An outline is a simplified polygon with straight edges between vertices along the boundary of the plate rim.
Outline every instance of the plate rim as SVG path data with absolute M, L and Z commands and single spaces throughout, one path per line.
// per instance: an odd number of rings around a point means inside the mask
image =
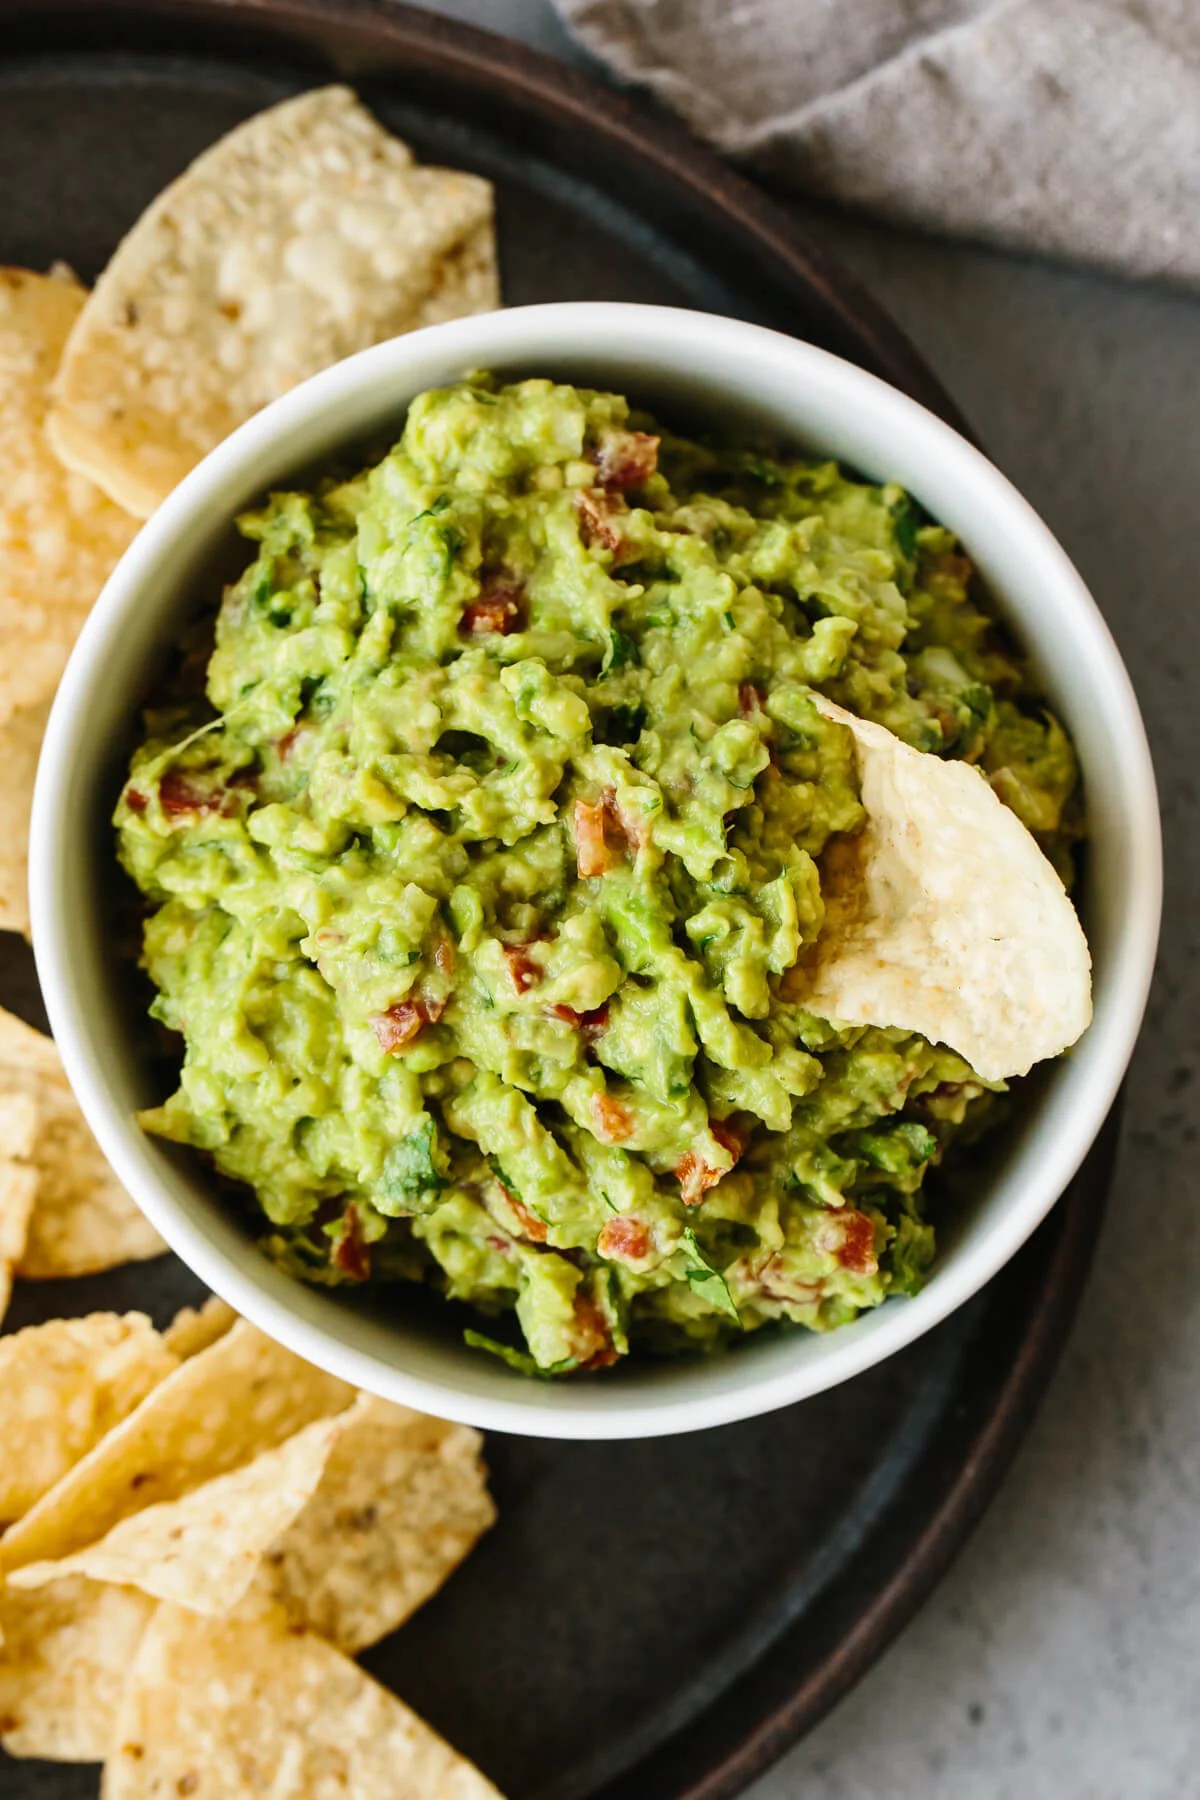
M 559 59 L 493 32 L 392 0 L 75 0 L 0 0 L 6 58 L 44 45 L 55 55 L 67 48 L 64 26 L 82 25 L 66 53 L 138 48 L 127 32 L 152 25 L 303 42 L 337 67 L 339 45 L 407 54 L 430 73 L 483 87 L 511 105 L 517 96 L 560 129 L 581 131 L 654 168 L 660 179 L 721 230 L 755 243 L 789 290 L 817 301 L 856 348 L 858 359 L 972 438 L 955 402 L 884 308 L 780 204 L 673 121 L 637 98 Z M 804 1672 L 801 1640 L 814 1634 L 811 1616 L 781 1634 L 762 1661 L 778 1666 L 764 1694 L 752 1692 L 761 1664 L 734 1680 L 704 1715 L 703 1767 L 672 1737 L 632 1767 L 593 1791 L 592 1800 L 731 1800 L 819 1721 L 862 1677 L 920 1608 L 969 1536 L 1004 1479 L 1058 1362 L 1090 1269 L 1112 1170 L 1121 1109 L 1119 1096 L 1082 1169 L 1023 1252 L 986 1289 L 985 1325 L 1000 1292 L 1015 1289 L 1023 1302 L 1002 1336 L 1015 1349 L 997 1384 L 947 1450 L 940 1429 L 907 1490 L 940 1453 L 936 1499 L 884 1554 L 865 1603 L 851 1602 L 849 1621 L 829 1625 L 833 1640 L 814 1669 Z

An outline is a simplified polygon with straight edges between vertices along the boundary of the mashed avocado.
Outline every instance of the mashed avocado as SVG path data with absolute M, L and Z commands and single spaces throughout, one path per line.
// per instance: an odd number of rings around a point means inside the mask
M 308 492 L 278 493 L 240 525 L 257 550 L 148 724 L 116 813 L 122 863 L 149 903 L 142 960 L 158 993 L 151 1012 L 185 1043 L 178 1088 L 144 1125 L 203 1152 L 244 1190 L 267 1251 L 305 1279 L 329 1283 L 420 1277 L 502 1322 L 470 1337 L 520 1366 L 555 1372 L 603 1366 L 632 1348 L 714 1347 L 772 1320 L 825 1330 L 920 1284 L 934 1250 L 922 1192 L 927 1172 L 992 1099 L 961 1057 L 897 1029 L 839 1029 L 789 1000 L 789 975 L 821 929 L 821 852 L 863 824 L 851 735 L 813 706 L 814 689 L 931 753 L 973 760 L 1062 868 L 1078 825 L 1071 745 L 976 597 L 962 548 L 899 489 L 851 480 L 834 465 L 686 442 L 631 414 L 624 399 L 535 379 L 505 388 L 483 378 L 416 399 L 397 448 L 368 470 Z

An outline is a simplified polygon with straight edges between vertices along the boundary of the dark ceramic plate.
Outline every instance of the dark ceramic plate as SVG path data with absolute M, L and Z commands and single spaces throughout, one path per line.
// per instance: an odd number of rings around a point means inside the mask
M 518 1800 L 701 1800 L 734 1794 L 844 1693 L 915 1610 L 996 1490 L 1055 1362 L 1087 1269 L 1111 1162 L 1112 1123 L 1081 1176 L 1031 1244 L 986 1292 L 914 1347 L 836 1391 L 765 1419 L 684 1439 L 594 1446 L 493 1438 L 489 1446 L 502 1522 L 444 1592 L 367 1662 Z M 676 303 L 757 319 L 842 352 L 953 418 L 953 406 L 883 314 L 771 204 L 682 136 L 563 67 L 486 36 L 395 6 L 333 0 L 154 0 L 134 6 L 0 0 L 0 261 L 41 267 L 62 256 L 90 278 L 145 203 L 204 145 L 250 112 L 334 72 L 353 80 L 380 115 L 427 158 L 482 171 L 497 183 L 505 290 L 509 302 L 602 297 Z M 9 1324 L 92 1309 L 143 1306 L 163 1321 L 197 1286 L 180 1264 L 168 1259 L 91 1280 L 18 1290 Z M 11 1800 L 70 1800 L 95 1793 L 94 1771 L 0 1760 L 0 1790 Z M 29 953 L 0 938 L 0 999 L 42 1023 Z

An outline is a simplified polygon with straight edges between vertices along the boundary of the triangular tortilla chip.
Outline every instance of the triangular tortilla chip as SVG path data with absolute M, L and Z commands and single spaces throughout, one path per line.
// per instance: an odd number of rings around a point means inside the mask
M 0 1337 L 0 1531 L 18 1519 L 178 1365 L 146 1315 L 99 1313 L 73 1319 L 57 1319 Z
M 279 1598 L 295 1619 L 349 1653 L 361 1650 L 394 1630 L 441 1586 L 496 1517 L 487 1487 L 479 1434 L 364 1395 L 345 1420 L 313 1498 L 268 1553 L 255 1590 Z
M 816 696 L 820 711 L 853 733 L 867 824 L 858 838 L 829 846 L 821 868 L 826 920 L 814 950 L 789 977 L 787 995 L 816 1014 L 846 1023 L 901 1027 L 953 1048 L 988 1082 L 1017 1075 L 1075 1042 L 1091 1020 L 1090 958 L 1084 934 L 1061 881 L 1030 834 L 973 766 L 914 750 L 889 732 Z
M 0 477 L 0 724 L 18 707 L 37 705 L 52 695 L 84 616 L 138 526 L 85 478 L 64 468 L 50 447 L 44 428 L 49 384 L 57 369 L 62 349 L 84 301 L 84 290 L 69 274 L 45 276 L 19 269 L 0 268 Z
M 117 1720 L 114 1744 L 102 1780 L 102 1800 L 161 1800 L 185 1795 L 194 1800 L 362 1800 L 498 1800 L 497 1790 L 404 1705 L 334 1648 L 290 1623 L 282 1612 L 224 1621 L 208 1619 L 180 1608 L 161 1606 L 141 1641 Z
M 61 1560 L 29 1564 L 11 1573 L 12 1587 L 37 1587 L 74 1575 L 119 1585 L 135 1586 L 150 1595 L 217 1616 L 225 1615 L 240 1603 L 258 1573 L 264 1554 L 313 1496 L 344 1416 L 316 1419 L 280 1445 L 172 1500 L 151 1506 L 121 1520 L 102 1539 Z
M 37 1111 L 38 1131 L 28 1159 L 36 1178 L 36 1201 L 26 1240 L 15 1265 L 17 1276 L 39 1279 L 88 1274 L 163 1253 L 165 1245 L 109 1169 L 73 1097 L 54 1041 L 0 1009 L 0 1101 L 15 1097 L 32 1103 Z
M 56 386 L 50 433 L 59 455 L 132 511 L 145 517 L 201 457 L 247 417 L 304 378 L 355 351 L 441 317 L 497 305 L 491 187 L 477 176 L 415 167 L 407 148 L 382 129 L 346 87 L 331 87 L 303 94 L 250 119 L 210 148 L 153 202 L 117 249 L 71 335 Z
M 76 1576 L 30 1592 L 7 1590 L 0 1596 L 0 1743 L 13 1756 L 76 1762 L 101 1762 L 110 1747 L 117 1709 L 141 1637 L 155 1605 L 142 1593 L 94 1584 Z
M 210 1295 L 200 1308 L 183 1307 L 164 1332 L 164 1341 L 170 1351 L 183 1362 L 223 1337 L 236 1321 L 237 1313 L 216 1295 Z
M 36 707 L 17 711 L 0 728 L 0 930 L 30 935 L 28 900 L 28 836 L 34 781 L 48 713 L 48 702 Z
M 280 1599 L 292 1617 L 350 1653 L 366 1647 L 395 1628 L 438 1589 L 494 1518 L 477 1434 L 362 1394 L 348 1411 L 310 1425 L 274 1450 L 169 1502 L 146 1509 L 118 1523 L 104 1538 L 59 1561 L 32 1563 L 12 1573 L 14 1586 L 37 1586 L 73 1575 L 138 1587 L 149 1594 L 215 1616 L 226 1616 L 250 1594 L 251 1611 Z
M 278 1444 L 315 1419 L 343 1410 L 352 1400 L 354 1390 L 284 1350 L 241 1321 L 222 1338 L 181 1365 L 0 1539 L 0 1566 L 10 1571 L 24 1564 L 63 1557 L 103 1537 L 116 1523 L 154 1504 L 176 1498 Z

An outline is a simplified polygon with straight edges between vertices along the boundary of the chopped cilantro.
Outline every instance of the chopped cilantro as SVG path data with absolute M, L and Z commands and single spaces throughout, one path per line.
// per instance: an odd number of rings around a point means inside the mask
M 607 676 L 628 665 L 637 665 L 640 661 L 637 645 L 633 637 L 613 626 L 609 632 L 609 641 L 602 667 L 602 674 Z
M 384 1158 L 376 1202 L 379 1210 L 392 1214 L 420 1210 L 423 1197 L 442 1190 L 446 1179 L 440 1166 L 442 1156 L 433 1119 L 426 1113 L 415 1128 L 391 1147 Z
M 741 1324 L 740 1315 L 722 1273 L 710 1265 L 700 1248 L 695 1231 L 689 1227 L 682 1232 L 680 1243 L 688 1262 L 686 1277 L 690 1287 L 715 1308 Z

